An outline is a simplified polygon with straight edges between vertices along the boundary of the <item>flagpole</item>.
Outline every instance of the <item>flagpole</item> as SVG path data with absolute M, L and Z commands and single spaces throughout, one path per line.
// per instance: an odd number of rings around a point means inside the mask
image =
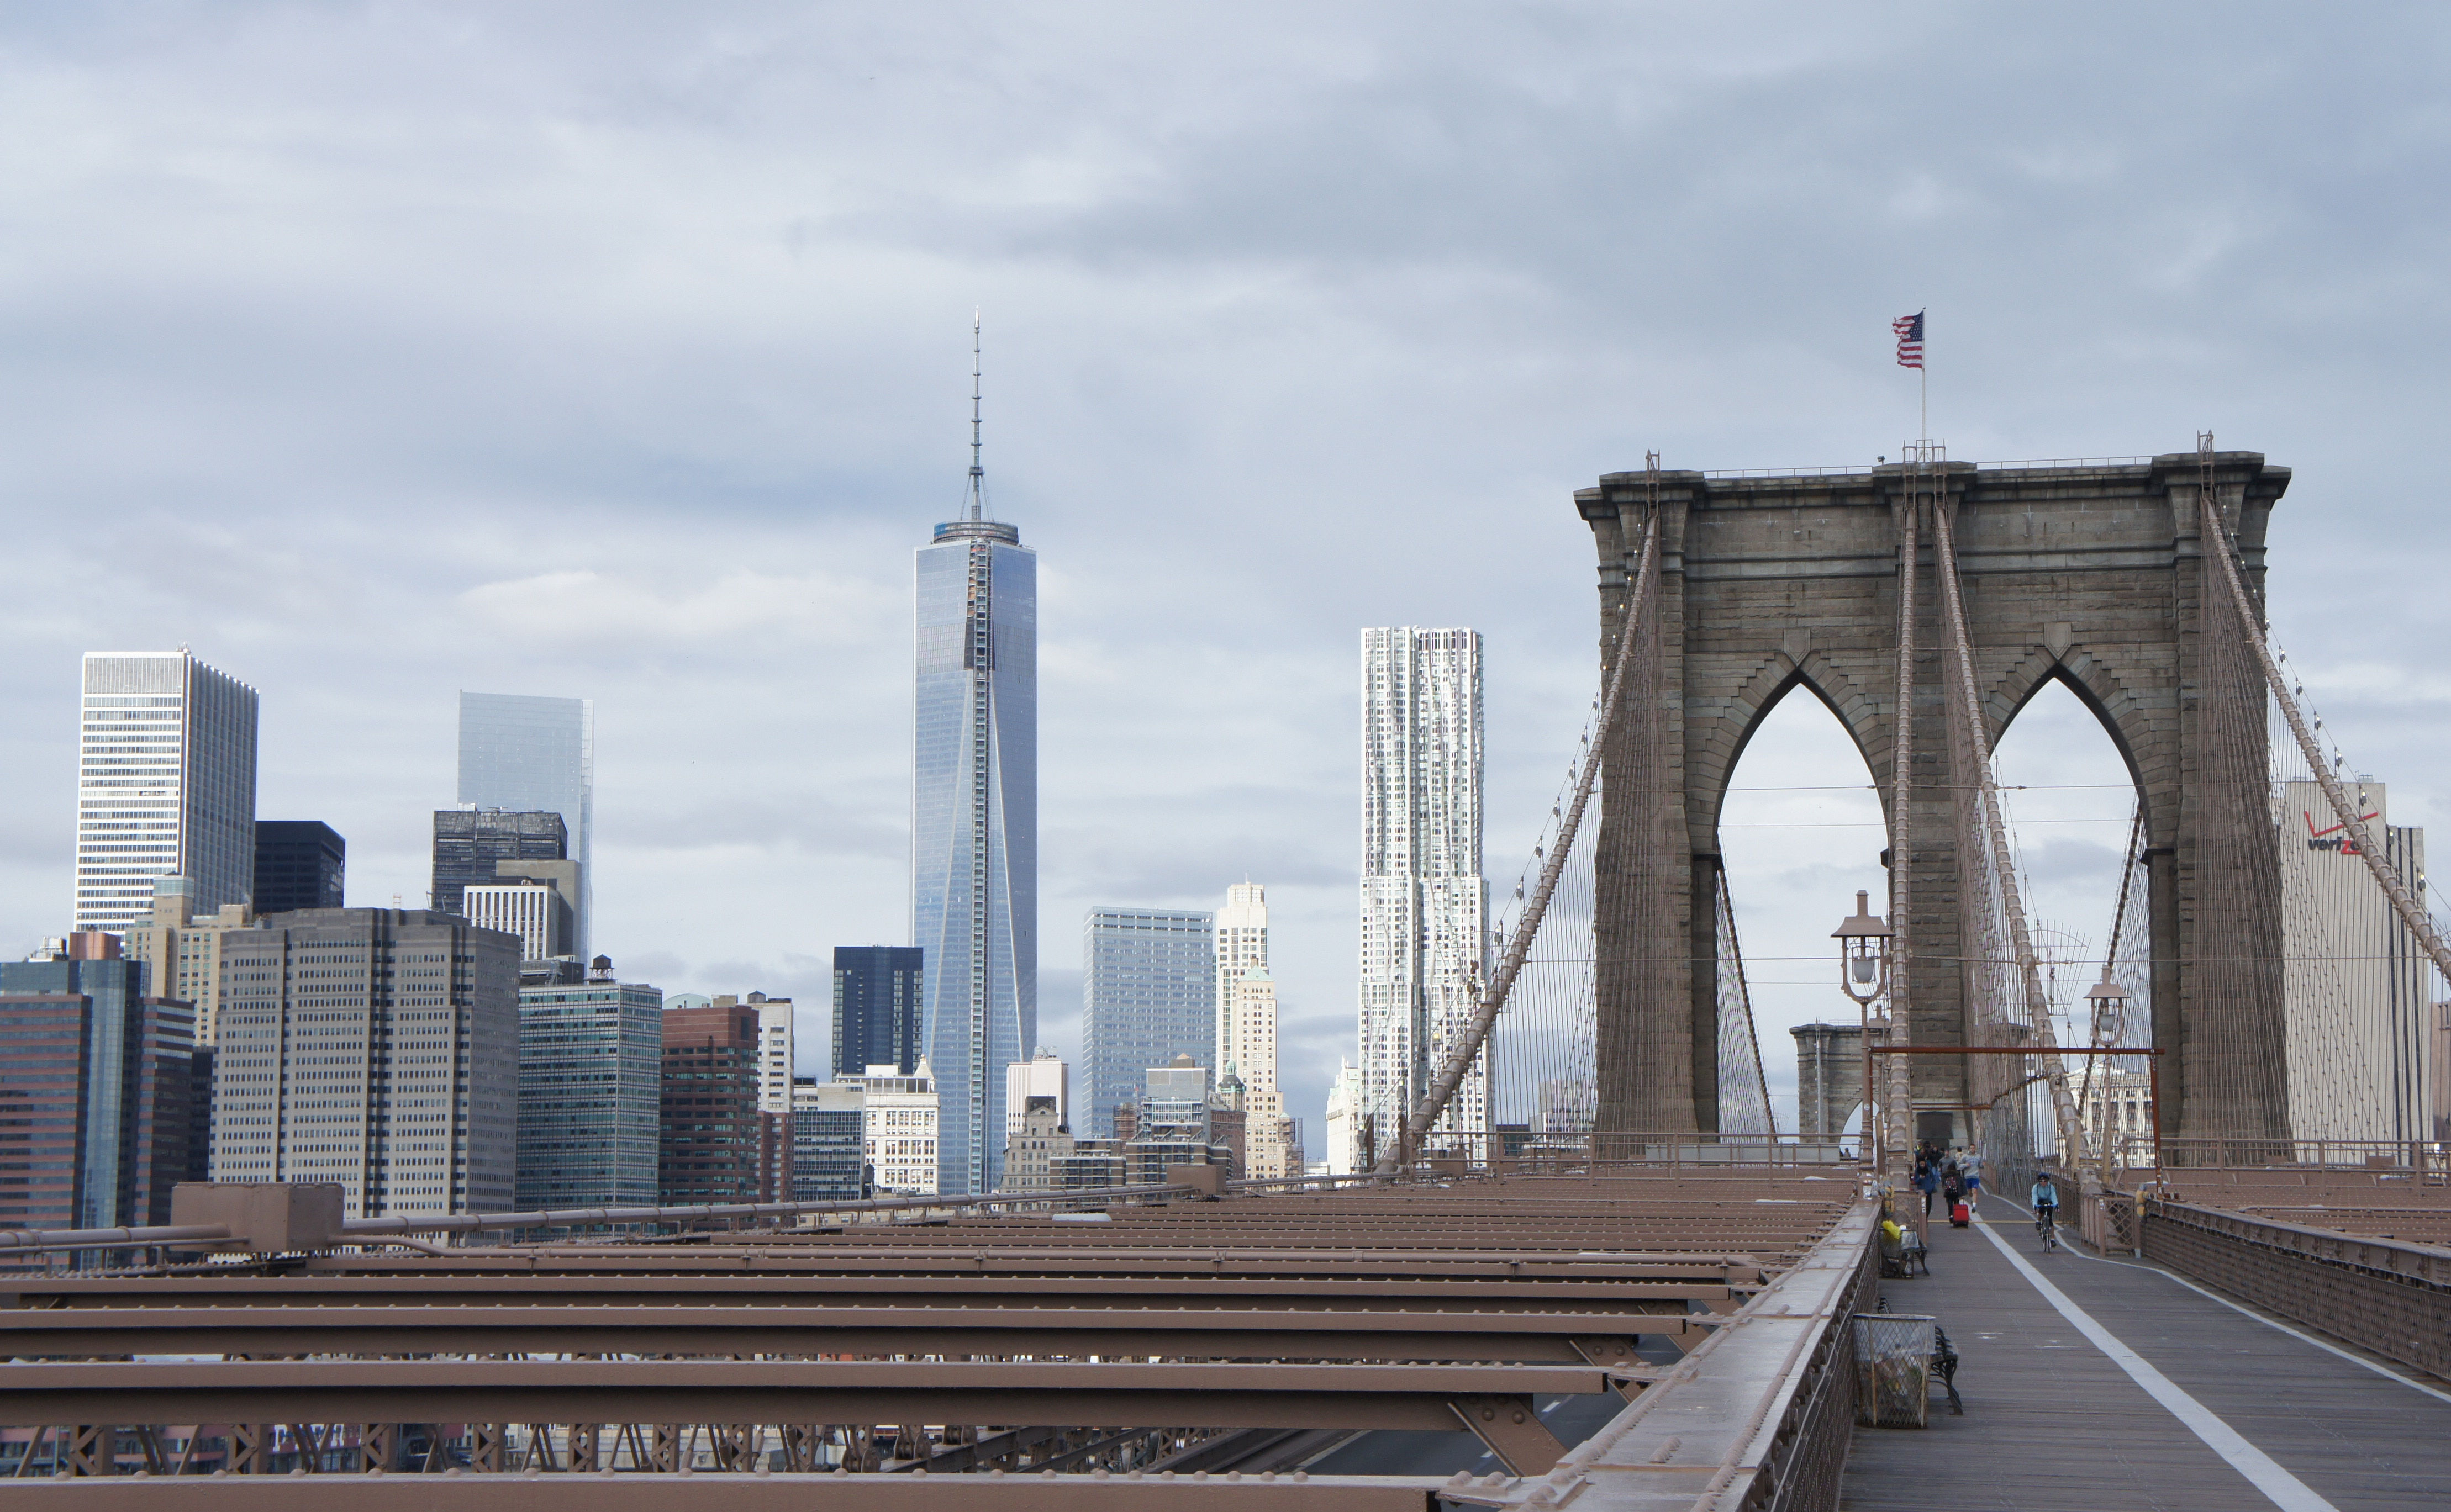
M 1921 401 L 1919 440 L 1929 447 L 1929 384 L 1930 344 L 1927 322 L 1919 311 L 1919 324 L 1923 325 L 1921 360 L 1918 366 Z

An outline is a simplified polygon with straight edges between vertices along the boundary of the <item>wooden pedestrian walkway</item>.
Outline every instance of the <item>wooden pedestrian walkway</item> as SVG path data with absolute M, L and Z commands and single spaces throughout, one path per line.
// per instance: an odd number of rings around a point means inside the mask
M 1933 1225 L 1931 1275 L 1883 1283 L 1892 1311 L 1935 1313 L 1962 1358 L 1958 1380 L 1966 1414 L 1953 1417 L 1936 1394 L 1930 1430 L 1856 1429 L 1840 1503 L 1845 1512 L 1954 1512 L 1983 1508 L 2234 1512 L 2273 1506 L 2346 1511 L 2451 1507 L 2451 1386 L 2422 1392 L 2188 1289 L 2156 1268 L 2109 1263 L 2072 1247 L 2043 1254 L 2027 1213 L 1994 1195 L 1984 1200 L 1991 1234 Z M 1992 1239 L 1995 1235 L 2139 1364 L 2143 1375 L 2163 1381 L 2159 1399 L 2024 1274 Z M 2206 1439 L 2226 1441 L 2226 1457 Z

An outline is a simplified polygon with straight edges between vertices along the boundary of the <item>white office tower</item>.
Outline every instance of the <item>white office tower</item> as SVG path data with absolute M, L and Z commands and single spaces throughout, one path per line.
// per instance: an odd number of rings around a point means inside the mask
M 1481 873 L 1483 748 L 1480 637 L 1471 629 L 1366 629 L 1363 633 L 1363 832 L 1361 913 L 1360 1044 L 1363 1115 L 1375 1115 L 1381 1154 L 1389 1153 L 1410 1109 L 1470 1025 L 1486 962 L 1487 888 Z M 1431 1134 L 1484 1134 L 1490 1127 L 1490 1061 L 1484 1045 Z
M 2298 1138 L 2408 1141 L 2434 1137 L 2434 1019 L 2433 970 L 2312 780 L 2280 783 L 2278 796 L 2284 950 L 2285 1052 L 2290 1132 Z M 2355 780 L 2347 785 L 2369 833 L 2383 846 L 2384 859 L 2422 904 L 2425 897 L 2423 830 L 2388 824 L 2385 784 Z
M 1291 1156 L 1291 1129 L 1284 1117 L 1278 1077 L 1276 989 L 1268 968 L 1267 913 L 1265 885 L 1247 882 L 1228 886 L 1226 903 L 1216 916 L 1215 938 L 1218 983 L 1216 1064 L 1221 1076 L 1232 1069 L 1244 1086 L 1246 1174 L 1255 1179 L 1273 1179 L 1299 1173 L 1286 1169 Z
M 1029 1061 L 1014 1062 L 1007 1067 L 1006 1091 L 1006 1143 L 1009 1148 L 1022 1132 L 1030 1097 L 1052 1097 L 1057 1125 L 1069 1128 L 1069 1065 L 1043 1046 Z
M 1278 1082 L 1277 1033 L 1279 1011 L 1273 976 L 1264 966 L 1251 966 L 1235 980 L 1220 1018 L 1232 1020 L 1227 1075 L 1238 1075 L 1244 1088 L 1242 1106 L 1245 1114 L 1245 1173 L 1253 1179 L 1277 1179 L 1301 1173 L 1291 1170 L 1293 1137 Z
M 1267 914 L 1265 885 L 1247 882 L 1228 886 L 1226 906 L 1215 915 L 1216 1005 L 1219 1015 L 1216 1069 L 1220 1074 L 1232 1057 L 1225 1011 L 1230 999 L 1232 983 L 1249 967 L 1268 967 Z
M 153 914 L 154 878 L 181 875 L 194 882 L 192 912 L 214 915 L 225 904 L 252 903 L 259 698 L 253 689 L 203 664 L 185 649 L 164 652 L 88 652 L 83 660 L 75 928 L 121 932 Z
M 461 912 L 473 925 L 514 935 L 520 940 L 522 961 L 538 961 L 574 955 L 572 938 L 576 916 L 568 901 L 556 889 L 539 881 L 515 883 L 472 885 L 464 889 Z
M 1363 1145 L 1361 1120 L 1363 1090 L 1361 1070 L 1348 1059 L 1344 1059 L 1330 1088 L 1325 1108 L 1326 1173 L 1331 1176 L 1358 1174 L 1372 1165 Z
M 936 1195 L 939 1190 L 940 1101 L 929 1061 L 923 1055 L 913 1074 L 904 1075 L 892 1062 L 868 1066 L 864 1076 L 854 1078 L 865 1090 L 864 1140 L 877 1195 Z
M 794 1005 L 790 998 L 771 998 L 760 992 L 751 992 L 744 1000 L 726 994 L 710 999 L 715 1007 L 745 1006 L 756 1010 L 758 1029 L 759 1110 L 788 1119 L 794 1108 L 793 1094 L 795 1052 Z

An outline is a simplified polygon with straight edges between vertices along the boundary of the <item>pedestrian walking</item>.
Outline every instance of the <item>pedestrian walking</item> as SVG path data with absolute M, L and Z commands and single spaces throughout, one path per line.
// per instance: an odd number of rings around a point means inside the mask
M 1938 1173 L 1929 1162 L 1919 1163 L 1913 1178 L 1913 1184 L 1922 1196 L 1924 1217 L 1928 1220 L 1931 1216 L 1933 1200 L 1940 1185 Z

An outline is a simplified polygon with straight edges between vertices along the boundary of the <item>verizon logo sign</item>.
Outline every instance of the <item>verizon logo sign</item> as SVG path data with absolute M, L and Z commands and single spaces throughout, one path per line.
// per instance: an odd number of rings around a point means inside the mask
M 2346 855 L 2361 854 L 2346 833 L 2346 824 L 2335 824 L 2320 830 L 2315 826 L 2311 812 L 2301 810 L 2308 832 L 2307 848 L 2310 852 L 2331 851 Z M 2360 822 L 2372 822 L 2380 817 L 2379 812 L 2360 815 Z

